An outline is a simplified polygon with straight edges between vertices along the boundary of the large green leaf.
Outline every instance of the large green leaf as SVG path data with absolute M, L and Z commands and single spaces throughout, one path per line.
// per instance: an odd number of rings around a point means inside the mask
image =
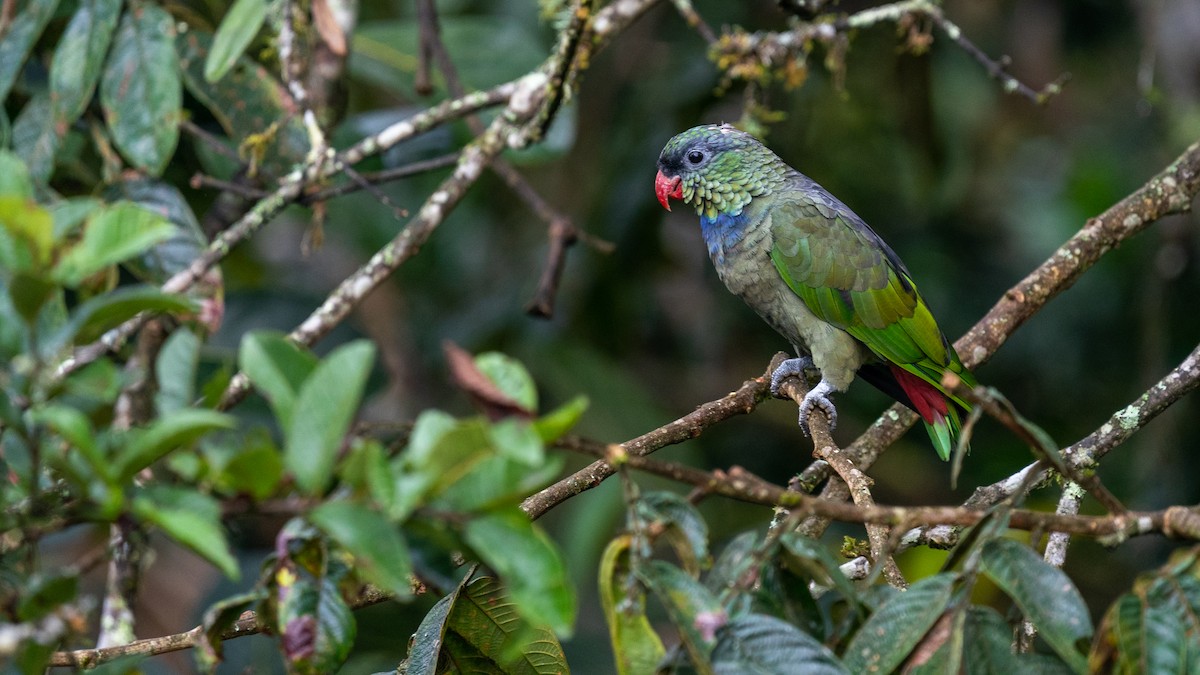
M 885 602 L 864 624 L 845 649 L 844 664 L 851 673 L 877 672 L 889 673 L 899 666 L 946 609 L 951 597 L 955 575 L 944 573 L 920 580 L 904 592 L 898 593 Z
M 651 560 L 637 567 L 636 572 L 639 578 L 664 606 L 673 626 L 678 630 L 683 643 L 691 657 L 693 665 L 701 675 L 712 673 L 710 657 L 715 641 L 715 630 L 727 620 L 727 614 L 715 595 L 681 569 L 661 560 Z
M 55 125 L 51 110 L 51 99 L 49 94 L 43 91 L 34 96 L 21 111 L 13 123 L 12 132 L 13 149 L 23 157 L 29 169 L 30 176 L 38 182 L 45 182 L 52 174 L 55 163 L 55 156 L 61 143 L 61 137 Z
M 126 320 L 142 312 L 159 312 L 179 314 L 192 314 L 196 307 L 192 301 L 181 295 L 165 293 L 156 288 L 143 286 L 131 286 L 120 288 L 88 300 L 73 311 L 68 322 L 40 344 L 43 354 L 52 355 L 74 341 L 86 342 L 97 337 Z
M 1089 611 L 1078 590 L 1064 572 L 1048 563 L 1026 546 L 1012 539 L 999 538 L 987 542 L 982 549 L 981 568 L 1017 605 L 1029 620 L 1037 627 L 1042 638 L 1079 674 L 1088 671 L 1083 651 L 1093 632 Z
M 629 564 L 629 554 L 632 538 L 628 535 L 623 535 L 609 542 L 602 557 L 599 572 L 599 586 L 601 605 L 609 630 L 611 644 L 619 675 L 636 675 L 654 672 L 665 654 L 664 645 L 650 623 L 645 611 L 645 596 L 640 586 L 635 583 Z
M 101 81 L 100 96 L 106 122 L 115 145 L 132 165 L 154 175 L 160 174 L 172 156 L 177 143 L 181 118 L 182 86 L 174 42 L 175 36 L 174 22 L 170 14 L 154 4 L 140 3 L 130 8 L 122 17 Z
M 181 327 L 173 332 L 164 344 L 155 360 L 154 374 L 158 384 L 155 396 L 156 409 L 160 415 L 165 415 L 189 406 L 195 401 L 196 395 L 195 383 L 200 354 L 201 341 L 192 331 L 185 327 Z
M 101 74 L 105 56 L 114 36 L 122 4 L 121 0 L 81 0 L 56 47 L 50 69 L 50 87 L 54 124 L 65 130 L 85 111 L 92 97 Z
M 286 429 L 285 462 L 301 490 L 308 494 L 316 494 L 322 491 L 330 481 L 336 457 L 361 402 L 367 378 L 374 363 L 375 347 L 370 341 L 362 340 L 340 346 L 319 363 L 300 388 L 295 401 L 292 418 Z
M 855 606 L 859 607 L 857 600 L 858 594 L 854 586 L 841 570 L 837 560 L 829 550 L 817 540 L 794 533 L 785 533 L 780 539 L 785 553 L 780 558 L 785 566 L 809 578 L 816 583 L 827 588 L 835 588 L 848 600 L 853 601 Z
M 815 675 L 845 675 L 849 673 L 832 652 L 817 640 L 788 623 L 774 617 L 758 614 L 752 614 L 732 620 L 718 631 L 716 644 L 711 655 L 713 670 L 718 675 L 771 675 L 791 672 Z
M 84 413 L 77 408 L 65 405 L 50 404 L 32 411 L 32 418 L 63 438 L 73 448 L 78 451 L 96 477 L 108 482 L 113 480 L 112 466 L 106 459 L 96 439 L 96 434 L 91 422 Z
M 526 368 L 517 360 L 500 352 L 484 352 L 474 358 L 475 366 L 505 394 L 522 407 L 532 411 L 537 409 L 538 403 L 536 385 Z
M 574 427 L 589 405 L 589 399 L 582 395 L 576 397 L 552 411 L 534 420 L 532 424 L 544 443 L 550 443 L 558 439 Z
M 500 574 L 523 616 L 533 623 L 549 625 L 559 636 L 571 634 L 576 608 L 575 595 L 558 550 L 544 532 L 532 523 L 520 509 L 513 507 L 471 519 L 465 527 L 465 539 L 483 562 Z
M 692 504 L 683 497 L 675 493 L 662 491 L 643 493 L 636 506 L 639 515 L 644 521 L 664 527 L 667 538 L 673 546 L 687 570 L 694 574 L 698 574 L 700 568 L 709 564 L 707 523 Z
M 42 275 L 53 248 L 53 222 L 51 214 L 35 202 L 23 196 L 7 195 L 0 197 L 0 271 L 7 276 L 15 272 L 28 271 L 37 275 Z
M 137 255 L 154 245 L 172 236 L 174 232 L 173 226 L 159 214 L 129 202 L 119 202 L 96 210 L 86 224 L 80 241 L 69 249 L 56 266 L 54 272 L 57 279 L 70 286 L 78 285 L 85 278 L 107 267 Z
M 462 587 L 461 584 L 449 594 L 440 599 L 426 614 L 413 636 L 407 659 L 407 675 L 439 675 L 438 664 L 444 642 L 449 616 Z
M 281 427 L 285 429 L 290 428 L 296 396 L 304 382 L 316 367 L 318 361 L 310 352 L 300 347 L 281 333 L 270 331 L 256 331 L 244 336 L 239 349 L 239 365 L 254 386 L 267 398 Z
M 503 587 L 493 579 L 485 577 L 473 581 L 457 593 L 446 621 L 442 652 L 445 663 L 454 666 L 419 673 L 494 673 L 506 675 L 555 675 L 568 672 L 568 666 L 561 646 L 550 628 L 530 621 L 522 612 L 524 607 L 510 598 Z
M 217 485 L 226 493 L 247 495 L 256 500 L 260 500 L 272 495 L 276 490 L 283 476 L 283 462 L 281 453 L 265 429 L 259 428 L 239 437 L 236 447 L 230 449 L 230 455 L 226 461 L 220 463 L 214 478 Z
M 28 167 L 20 156 L 9 150 L 0 148 L 0 197 L 15 197 L 28 199 L 33 197 L 33 184 L 30 178 Z
M 188 90 L 215 118 L 235 145 L 246 151 L 252 163 L 252 170 L 262 167 L 274 175 L 281 175 L 292 168 L 294 164 L 304 160 L 309 150 L 309 138 L 301 116 L 295 114 L 296 105 L 276 74 L 253 61 L 242 57 L 237 60 L 237 65 L 218 82 L 211 83 L 205 79 L 204 68 L 212 43 L 212 36 L 204 31 L 193 29 L 179 35 L 177 45 L 183 72 L 183 81 Z
M 1012 649 L 1013 635 L 1012 628 L 997 611 L 989 607 L 972 606 L 967 611 L 964 631 L 962 661 L 963 675 L 1008 675 L 1012 673 L 1020 673 L 1024 675 L 1066 675 L 1071 672 L 1064 662 L 1049 654 L 1015 654 Z
M 145 490 L 133 500 L 132 511 L 139 519 L 158 526 L 169 536 L 214 564 L 227 576 L 234 579 L 240 577 L 237 563 L 230 550 L 221 523 L 220 507 L 212 498 L 191 489 L 159 485 Z
M 1090 672 L 1143 673 L 1200 673 L 1200 547 L 1177 552 L 1164 568 L 1141 576 L 1130 592 L 1123 595 L 1109 608 L 1102 623 L 1089 659 Z
M 425 410 L 417 417 L 407 448 L 392 463 L 390 468 L 395 487 L 392 492 L 395 496 L 388 515 L 395 520 L 401 520 L 426 498 L 436 496 L 475 470 L 476 466 L 495 454 L 488 436 L 486 423 L 478 419 L 458 420 L 443 412 L 435 410 Z M 482 493 L 478 495 L 464 495 L 463 505 L 480 505 L 479 497 L 492 497 L 497 493 Z M 454 504 L 458 504 L 457 497 L 447 497 Z M 480 482 L 487 483 L 487 477 L 482 477 Z M 492 484 L 483 487 L 496 487 Z
M 331 501 L 322 504 L 308 514 L 308 519 L 354 556 L 365 578 L 400 598 L 408 597 L 411 593 L 411 581 L 412 565 L 407 547 L 397 529 L 378 512 L 359 504 L 346 501 Z
M 207 82 L 213 83 L 219 80 L 231 69 L 261 28 L 267 15 L 267 0 L 235 0 L 219 26 L 213 40 L 212 47 L 205 61 L 204 77 Z
M 233 428 L 236 422 L 231 416 L 211 410 L 184 408 L 158 418 L 149 427 L 127 431 L 127 439 L 114 458 L 113 474 L 123 479 L 127 479 L 176 448 L 188 444 L 209 431 Z
M 281 561 L 272 577 L 274 617 L 276 622 L 272 629 L 279 637 L 281 649 L 290 673 L 305 675 L 322 675 L 336 672 L 346 660 L 353 645 L 357 627 L 352 611 L 339 591 L 339 581 L 344 572 L 328 555 L 322 555 L 329 563 L 314 569 L 307 565 L 301 565 L 289 558 Z M 304 551 L 303 555 L 321 555 Z
M 454 510 L 465 512 L 478 512 L 518 503 L 526 497 L 554 481 L 561 473 L 566 460 L 561 456 L 550 457 L 540 466 L 533 468 L 507 457 L 495 455 L 482 458 L 463 476 L 449 485 L 438 497 L 438 503 L 447 505 Z
M 224 599 L 213 604 L 205 612 L 201 625 L 201 631 L 194 650 L 194 656 L 199 670 L 204 673 L 213 674 L 222 657 L 223 647 L 222 633 L 234 623 L 244 611 L 251 609 L 266 597 L 266 591 L 259 586 L 251 591 Z
M 0 101 L 5 100 L 32 47 L 53 15 L 58 4 L 58 0 L 29 0 L 12 16 L 12 20 L 0 41 Z

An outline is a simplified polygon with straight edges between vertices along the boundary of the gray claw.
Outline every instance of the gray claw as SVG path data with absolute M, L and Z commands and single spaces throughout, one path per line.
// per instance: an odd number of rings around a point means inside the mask
M 834 405 L 828 396 L 835 389 L 823 380 L 819 384 L 807 393 L 799 407 L 799 425 L 806 437 L 811 435 L 808 424 L 808 420 L 814 409 L 818 409 L 825 414 L 831 430 L 835 428 L 837 423 L 837 413 Z
M 812 358 L 806 356 L 787 359 L 776 368 L 771 377 L 770 390 L 772 395 L 776 397 L 780 397 L 780 387 L 785 379 L 792 376 L 797 376 L 803 378 L 805 369 L 813 366 Z

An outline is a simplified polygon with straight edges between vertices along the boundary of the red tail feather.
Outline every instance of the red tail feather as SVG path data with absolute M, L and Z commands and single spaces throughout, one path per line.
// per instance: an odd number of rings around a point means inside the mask
M 898 383 L 912 403 L 913 407 L 926 423 L 934 424 L 945 417 L 948 411 L 948 402 L 944 395 L 935 387 L 919 377 L 896 365 L 892 364 L 890 368 Z

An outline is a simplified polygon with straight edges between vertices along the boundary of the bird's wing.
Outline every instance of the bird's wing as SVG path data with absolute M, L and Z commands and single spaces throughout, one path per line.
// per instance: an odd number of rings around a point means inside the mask
M 915 374 L 941 390 L 940 378 L 947 369 L 971 377 L 945 338 L 900 259 L 861 219 L 825 191 L 809 188 L 804 199 L 783 199 L 770 209 L 772 242 L 771 259 L 785 282 L 819 318 L 850 333 L 880 357 Z

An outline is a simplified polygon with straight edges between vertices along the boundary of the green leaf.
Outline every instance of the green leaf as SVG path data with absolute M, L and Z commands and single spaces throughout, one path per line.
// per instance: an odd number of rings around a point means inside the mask
M 536 385 L 525 367 L 518 360 L 498 352 L 486 352 L 475 356 L 475 366 L 496 385 L 498 389 L 526 410 L 535 411 L 538 403 Z
M 285 429 L 290 427 L 296 395 L 302 385 L 316 367 L 318 360 L 308 351 L 303 349 L 281 333 L 270 331 L 256 331 L 244 336 L 239 349 L 239 365 L 254 386 L 267 398 L 281 427 Z
M 114 459 L 114 474 L 124 481 L 176 448 L 190 443 L 209 431 L 234 428 L 237 424 L 231 416 L 211 410 L 186 408 L 158 418 L 149 427 L 127 431 L 128 439 Z
M 301 115 L 294 114 L 294 101 L 275 73 L 244 57 L 237 59 L 237 66 L 217 83 L 210 83 L 205 79 L 204 70 L 213 37 L 198 28 L 179 34 L 177 47 L 183 69 L 184 82 L 189 92 L 210 112 L 236 145 L 249 151 L 253 168 L 262 168 L 270 175 L 282 175 L 307 157 L 310 145 Z
M 91 197 L 74 197 L 57 201 L 49 206 L 53 221 L 53 239 L 60 240 L 72 234 L 104 204 L 101 200 Z
M 349 655 L 356 633 L 355 619 L 339 589 L 339 584 L 349 570 L 337 558 L 329 555 L 318 539 L 311 539 L 305 531 L 297 532 L 290 523 L 277 539 L 277 549 L 283 552 L 270 577 L 271 594 L 264 614 L 275 621 L 271 631 L 279 636 L 281 650 L 290 673 L 318 675 L 337 672 Z
M 22 622 L 35 621 L 44 617 L 63 604 L 74 599 L 78 588 L 78 577 L 72 574 L 58 575 L 34 574 L 25 581 L 21 590 L 16 611 L 17 619 Z
M 690 656 L 693 664 L 702 675 L 713 672 L 710 663 L 710 655 L 715 644 L 715 631 L 727 618 L 726 612 L 714 594 L 681 569 L 661 560 L 650 560 L 636 569 L 636 573 L 649 590 L 655 594 L 666 609 L 672 625 L 678 630 L 682 641 Z
M 457 664 L 463 673 L 501 673 L 517 675 L 555 675 L 569 672 L 564 653 L 553 631 L 544 625 L 531 624 L 521 612 L 522 606 L 510 599 L 504 588 L 493 579 L 485 577 L 475 580 L 457 593 L 447 618 L 442 651 L 447 662 Z M 440 674 L 445 670 L 419 671 Z
M 547 414 L 535 419 L 532 424 L 544 443 L 551 443 L 561 437 L 576 425 L 589 405 L 589 399 L 581 394 L 570 401 Z
M 946 609 L 951 596 L 956 575 L 943 573 L 917 581 L 907 590 L 891 597 L 867 620 L 847 646 L 844 655 L 845 668 L 852 673 L 878 672 L 883 673 L 891 672 L 899 666 Z
M 0 224 L 3 236 L 0 240 L 0 270 L 10 274 L 15 272 L 31 270 L 39 274 L 49 260 L 53 245 L 53 228 L 52 217 L 47 211 L 31 200 L 18 196 L 2 196 L 0 200 Z
M 390 471 L 388 453 L 382 442 L 376 439 L 356 436 L 351 440 L 350 448 L 339 468 L 341 483 L 358 494 L 364 494 L 385 513 L 390 513 L 396 501 L 395 484 Z
M 252 431 L 240 439 L 239 445 L 228 460 L 222 464 L 215 477 L 215 481 L 223 491 L 233 494 L 245 494 L 256 500 L 265 499 L 273 494 L 281 481 L 283 473 L 283 462 L 281 454 L 265 430 L 260 428 Z
M 479 463 L 494 455 L 494 451 L 489 440 L 485 423 L 477 419 L 459 421 L 441 411 L 427 410 L 418 415 L 408 446 L 393 462 L 390 468 L 395 487 L 392 492 L 396 496 L 388 515 L 394 520 L 402 520 L 418 505 L 427 498 L 436 496 L 472 472 Z M 477 503 L 473 497 L 469 503 Z
M 199 361 L 201 341 L 189 328 L 181 327 L 173 332 L 164 344 L 155 361 L 155 375 L 158 386 L 155 395 L 155 402 L 158 413 L 162 416 L 192 405 L 196 398 L 195 381 Z
M 105 119 L 115 145 L 130 163 L 152 175 L 159 175 L 173 155 L 178 139 L 182 99 L 182 86 L 174 42 L 175 34 L 174 22 L 170 14 L 156 5 L 143 2 L 123 14 L 101 81 L 100 97 Z
M 59 290 L 58 286 L 41 277 L 23 273 L 16 273 L 10 281 L 8 290 L 13 306 L 27 324 L 32 325 L 37 322 L 37 318 L 42 308 Z
M 54 270 L 55 277 L 70 286 L 77 285 L 87 277 L 111 265 L 116 264 L 141 253 L 158 243 L 172 236 L 174 230 L 171 224 L 158 214 L 130 202 L 121 202 L 99 208 L 85 226 L 82 239 L 67 251 Z
M 1156 571 L 1139 576 L 1131 592 L 1122 595 L 1107 611 L 1089 657 L 1089 672 L 1144 673 L 1192 673 L 1200 670 L 1200 577 L 1199 546 L 1188 550 L 1177 551 L 1166 565 Z
M 139 519 L 157 526 L 169 536 L 212 563 L 230 579 L 237 579 L 240 575 L 237 563 L 230 550 L 221 523 L 219 505 L 212 498 L 190 489 L 160 486 L 145 490 L 133 500 L 132 511 Z
M 368 376 L 374 363 L 375 347 L 370 341 L 360 340 L 340 346 L 319 363 L 298 391 L 291 421 L 286 430 L 285 463 L 302 491 L 310 495 L 322 492 L 331 479 L 334 462 L 360 404 Z
M 142 312 L 160 312 L 180 314 L 189 314 L 195 311 L 195 304 L 186 297 L 165 293 L 156 288 L 143 286 L 127 286 L 92 298 L 74 310 L 69 321 L 41 344 L 43 354 L 52 355 L 74 341 L 86 342 Z
M 1052 649 L 1067 662 L 1076 673 L 1087 672 L 1086 658 L 1080 648 L 1090 639 L 1093 629 L 1087 607 L 1071 580 L 1059 569 L 1049 564 L 1025 545 L 1010 539 L 999 538 L 988 541 L 982 548 L 981 569 L 1014 601 L 1024 614 L 1039 630 L 1041 636 Z
M 438 502 L 446 504 L 453 510 L 463 512 L 480 512 L 518 503 L 530 494 L 549 484 L 560 475 L 566 460 L 560 456 L 551 457 L 542 465 L 532 469 L 526 465 L 503 456 L 489 456 L 478 460 L 468 473 L 446 487 L 438 498 Z
M 400 598 L 408 598 L 411 594 L 411 583 L 412 565 L 407 547 L 396 528 L 379 513 L 362 505 L 345 501 L 330 501 L 322 504 L 308 514 L 308 519 L 351 554 L 359 564 L 366 579 Z
M 90 421 L 84 413 L 73 407 L 52 404 L 33 410 L 32 417 L 37 423 L 43 424 L 80 452 L 89 467 L 97 476 L 108 482 L 112 481 L 111 465 L 106 459 L 96 441 L 96 433 Z
M 223 641 L 220 636 L 236 622 L 242 613 L 254 607 L 266 597 L 266 591 L 260 587 L 251 591 L 220 600 L 209 607 L 205 612 L 201 625 L 201 631 L 194 652 L 197 667 L 200 672 L 212 674 L 223 657 L 222 652 Z
M 793 532 L 781 536 L 781 543 L 786 553 L 781 558 L 782 563 L 790 569 L 827 588 L 834 588 L 857 607 L 861 607 L 858 601 L 858 593 L 854 586 L 841 570 L 838 561 L 829 550 L 820 542 Z
M 413 636 L 407 659 L 408 665 L 406 675 L 440 675 L 437 668 L 444 641 L 449 616 L 462 587 L 461 585 L 449 594 L 440 599 L 426 614 Z
M 472 519 L 465 527 L 465 539 L 482 561 L 497 572 L 505 582 L 523 616 L 533 623 L 547 625 L 559 635 L 570 635 L 576 609 L 575 595 L 558 550 L 544 532 L 533 524 L 519 508 L 511 508 Z
M 489 438 L 499 455 L 516 461 L 528 467 L 537 467 L 545 461 L 544 447 L 540 437 L 529 421 L 512 416 L 492 423 L 488 427 Z
M 207 82 L 214 83 L 222 78 L 233 66 L 262 27 L 267 13 L 267 4 L 265 0 L 236 0 L 222 21 L 215 34 L 211 48 L 205 61 L 204 76 Z
M 678 494 L 662 491 L 644 493 L 636 505 L 639 516 L 650 523 L 656 523 L 666 528 L 665 532 L 686 570 L 693 574 L 698 574 L 700 569 L 710 564 L 708 548 L 708 531 L 707 524 L 693 505 Z
M 989 607 L 972 606 L 967 611 L 964 633 L 962 661 L 964 675 L 1008 675 L 1012 673 L 1020 673 L 1024 675 L 1065 675 L 1072 671 L 1056 657 L 1045 654 L 1014 654 L 1012 650 L 1012 628 L 997 611 Z
M 714 672 L 718 675 L 768 674 L 793 672 L 815 675 L 841 675 L 849 672 L 826 646 L 786 622 L 771 616 L 752 614 L 734 619 L 718 631 L 716 644 L 711 657 Z
M 91 100 L 102 71 L 105 56 L 112 41 L 122 5 L 121 0 L 81 0 L 56 47 L 50 68 L 50 88 L 54 123 L 65 130 L 86 110 Z
M 28 167 L 20 157 L 9 150 L 0 148 L 0 197 L 19 197 L 32 200 L 33 194 L 33 185 L 29 175 Z
M 629 566 L 629 551 L 632 541 L 630 535 L 623 535 L 611 541 L 605 550 L 601 560 L 599 572 L 599 586 L 601 605 L 609 630 L 611 644 L 619 675 L 636 675 L 654 672 L 666 653 L 661 640 L 651 625 L 645 613 L 645 596 L 641 588 L 636 584 Z
M 52 174 L 55 164 L 55 158 L 61 143 L 60 128 L 56 127 L 52 113 L 52 105 L 49 93 L 44 91 L 31 98 L 13 122 L 12 133 L 13 148 L 26 162 L 31 178 L 40 183 L 47 181 Z M 61 129 L 65 133 L 65 127 Z
M 58 0 L 30 0 L 21 6 L 20 11 L 15 12 L 0 42 L 0 101 L 6 100 L 10 90 L 32 47 L 53 15 L 58 4 Z

